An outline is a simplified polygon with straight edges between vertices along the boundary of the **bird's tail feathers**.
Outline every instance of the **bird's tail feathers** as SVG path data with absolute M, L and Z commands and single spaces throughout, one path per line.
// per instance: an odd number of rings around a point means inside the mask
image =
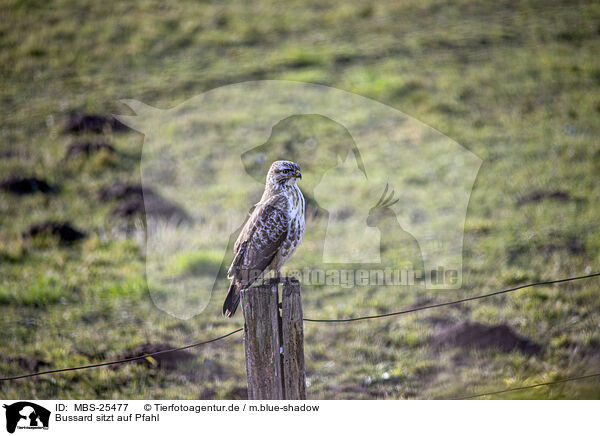
M 241 285 L 234 280 L 231 283 L 228 293 L 224 302 L 222 312 L 224 317 L 231 317 L 234 315 L 239 304 L 240 299 Z

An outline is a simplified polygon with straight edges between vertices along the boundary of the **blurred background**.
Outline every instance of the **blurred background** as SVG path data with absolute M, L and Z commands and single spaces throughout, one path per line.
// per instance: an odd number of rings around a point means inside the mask
M 210 89 L 249 80 L 280 79 L 327 85 L 383 102 L 459 143 L 483 160 L 468 205 L 463 242 L 463 288 L 442 293 L 417 286 L 406 288 L 368 286 L 348 290 L 333 286 L 305 286 L 303 302 L 305 315 L 314 318 L 341 318 L 382 313 L 477 295 L 525 283 L 600 272 L 600 139 L 600 5 L 594 2 L 528 1 L 444 2 L 440 1 L 358 2 L 141 2 L 6 1 L 0 5 L 0 99 L 2 118 L 0 130 L 0 375 L 7 376 L 127 357 L 209 339 L 239 327 L 243 318 L 223 319 L 219 313 L 227 284 L 221 279 L 202 314 L 183 321 L 156 308 L 146 281 L 144 239 L 146 216 L 186 222 L 194 213 L 155 186 L 141 188 L 140 158 L 145 136 L 118 123 L 110 114 L 133 114 L 119 99 L 133 98 L 166 110 Z M 393 318 L 339 325 L 305 324 L 305 353 L 309 399 L 414 399 L 451 398 L 562 379 L 600 371 L 600 300 L 597 277 L 553 286 L 541 286 L 498 297 Z M 243 344 L 239 335 L 206 346 L 121 365 L 0 383 L 1 398 L 141 398 L 246 399 Z M 315 139 L 331 149 L 349 141 L 345 132 L 319 116 L 285 120 L 270 139 L 273 150 L 299 155 Z M 593 378 L 486 398 L 600 399 L 600 380 Z M 309 228 L 322 228 L 327 219 L 312 193 L 308 189 L 307 240 L 288 265 L 297 269 L 317 264 L 315 245 L 323 237 Z M 214 149 L 201 157 L 207 180 L 223 182 L 220 193 L 231 205 L 250 206 L 246 193 L 227 191 L 224 153 Z M 194 280 L 209 268 L 222 268 L 222 255 L 210 249 L 185 253 L 173 260 L 173 268 Z M 248 174 L 259 179 L 272 155 L 243 155 Z M 432 181 L 416 171 L 405 175 L 396 191 L 402 193 Z M 381 248 L 393 257 L 402 241 Z M 217 129 L 205 119 L 207 133 Z

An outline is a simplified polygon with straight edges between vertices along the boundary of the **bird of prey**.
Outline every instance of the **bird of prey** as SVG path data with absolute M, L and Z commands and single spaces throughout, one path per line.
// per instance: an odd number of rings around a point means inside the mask
M 261 199 L 245 224 L 234 246 L 234 258 L 228 272 L 228 277 L 232 281 L 223 306 L 223 315 L 227 317 L 233 316 L 239 303 L 241 291 L 250 287 L 258 278 L 273 270 L 277 278 L 281 268 L 293 254 L 301 241 L 305 226 L 305 200 L 295 181 L 302 178 L 299 166 L 294 161 L 274 161 L 269 170 L 266 179 L 266 185 Z

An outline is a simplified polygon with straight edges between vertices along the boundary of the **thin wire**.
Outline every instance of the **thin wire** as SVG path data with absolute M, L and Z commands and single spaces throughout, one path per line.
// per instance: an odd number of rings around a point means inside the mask
M 519 387 L 513 388 L 497 391 L 478 394 L 457 398 L 453 398 L 456 400 L 463 400 L 476 398 L 486 396 L 492 395 L 496 395 L 509 392 L 517 391 L 539 387 L 544 386 L 552 385 L 566 382 L 578 380 L 600 376 L 600 373 L 596 373 L 594 374 L 590 374 L 579 376 L 572 377 L 554 381 Z
M 512 288 L 481 295 L 465 298 L 458 300 L 434 304 L 433 305 L 423 306 L 390 313 L 352 318 L 342 319 L 319 319 L 303 318 L 303 320 L 307 322 L 324 323 L 335 323 L 350 322 L 388 317 L 402 315 L 429 309 L 453 305 L 507 293 L 530 287 L 564 282 L 600 276 L 600 272 L 587 275 L 571 277 L 562 279 L 530 283 Z
M 527 284 L 512 288 L 481 295 L 448 302 L 414 308 L 392 313 L 344 319 L 316 319 L 304 318 L 303 320 L 307 322 L 334 323 L 332 322 L 348 322 L 402 315 L 405 314 L 433 308 L 441 307 L 489 297 L 515 291 L 521 289 L 534 286 L 558 283 L 600 276 L 600 272 L 587 275 L 568 278 Z M 153 356 L 196 347 L 224 339 L 243 330 L 243 328 L 239 328 L 222 336 L 205 341 L 180 347 L 150 353 L 135 357 L 100 363 L 45 371 L 15 376 L 0 378 L 0 381 L 8 381 L 48 374 L 79 370 L 119 364 L 142 359 Z M 491 395 L 492 393 L 480 395 Z M 589 377 L 596 376 L 591 374 Z M 517 390 L 521 388 L 513 388 Z
M 27 374 L 15 376 L 0 378 L 0 381 L 6 381 L 27 378 L 47 374 L 65 372 L 105 366 L 124 363 L 162 354 L 183 350 L 215 342 L 226 338 L 243 330 L 243 328 L 239 328 L 219 337 L 215 338 L 209 340 L 175 348 L 157 351 L 152 353 L 145 354 L 140 356 L 123 359 L 112 361 L 74 367 L 50 370 Z

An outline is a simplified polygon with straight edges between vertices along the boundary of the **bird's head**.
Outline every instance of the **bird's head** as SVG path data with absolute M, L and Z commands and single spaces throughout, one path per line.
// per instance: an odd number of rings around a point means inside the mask
M 291 185 L 295 184 L 297 179 L 302 178 L 299 165 L 290 161 L 285 161 L 275 161 L 271 166 L 267 175 L 267 183 L 282 185 L 286 184 Z

